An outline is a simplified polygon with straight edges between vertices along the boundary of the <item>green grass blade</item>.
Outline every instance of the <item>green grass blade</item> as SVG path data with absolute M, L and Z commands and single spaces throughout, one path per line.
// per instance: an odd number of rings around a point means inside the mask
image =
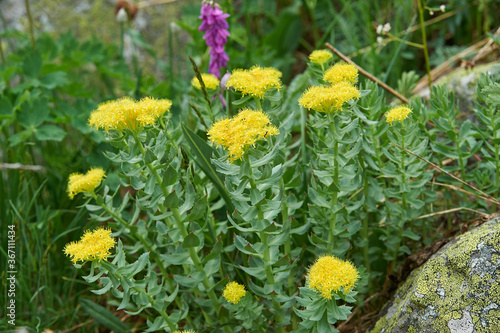
M 217 188 L 219 192 L 225 201 L 230 212 L 234 211 L 234 207 L 222 180 L 222 176 L 218 173 L 216 171 L 210 160 L 213 152 L 213 148 L 209 146 L 206 142 L 188 128 L 183 124 L 181 124 L 184 135 L 189 145 L 192 149 L 188 151 L 192 156 L 194 160 L 210 179 Z

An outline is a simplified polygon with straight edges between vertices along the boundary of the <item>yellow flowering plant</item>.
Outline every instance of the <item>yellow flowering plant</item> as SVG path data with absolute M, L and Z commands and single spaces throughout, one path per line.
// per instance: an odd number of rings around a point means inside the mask
M 67 189 L 70 198 L 83 192 L 89 199 L 86 205 L 93 223 L 105 224 L 103 230 L 120 238 L 103 244 L 98 238 L 85 236 L 93 241 L 68 243 L 64 251 L 77 268 L 81 262 L 91 261 L 90 273 L 83 278 L 89 283 L 101 283 L 94 292 L 99 295 L 108 293 L 121 309 L 148 318 L 140 329 L 173 332 L 189 331 L 254 332 L 335 332 L 334 324 L 349 317 L 357 290 L 374 290 L 384 273 L 372 262 L 397 263 L 409 249 L 407 240 L 417 241 L 419 236 L 406 223 L 419 216 L 425 204 L 433 199 L 423 190 L 432 175 L 421 161 L 403 149 L 409 149 L 418 154 L 425 154 L 428 142 L 422 138 L 421 105 L 415 102 L 391 109 L 387 107 L 375 85 L 358 84 L 357 72 L 343 64 L 334 66 L 325 73 L 308 69 L 286 89 L 282 89 L 281 74 L 275 69 L 258 67 L 233 71 L 227 79 L 226 108 L 206 93 L 210 80 L 194 69 L 205 84 L 190 90 L 183 96 L 178 117 L 169 117 L 170 104 L 149 97 L 137 101 L 127 98 L 102 104 L 91 115 L 89 123 L 107 135 L 116 150 L 105 154 L 119 178 L 119 187 L 100 186 L 105 174 L 71 175 Z M 375 226 L 374 221 L 384 221 L 384 227 Z M 275 95 L 270 90 L 283 90 Z M 234 100 L 240 94 L 246 97 Z
M 241 94 L 243 98 L 234 103 L 242 106 L 252 98 L 253 99 L 258 110 L 262 110 L 262 105 L 261 100 L 267 98 L 274 100 L 270 95 L 271 90 L 275 90 L 279 91 L 282 85 L 281 81 L 282 73 L 275 68 L 267 67 L 254 66 L 249 69 L 236 69 L 232 71 L 229 79 L 227 82 L 227 86 L 233 90 Z

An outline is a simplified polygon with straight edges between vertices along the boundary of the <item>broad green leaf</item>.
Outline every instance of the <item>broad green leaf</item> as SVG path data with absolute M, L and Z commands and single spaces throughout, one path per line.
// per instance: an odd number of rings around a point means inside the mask
M 188 248 L 195 247 L 200 245 L 200 239 L 192 231 L 191 233 L 187 235 L 182 243 L 182 247 L 184 248 Z
M 11 116 L 13 112 L 13 108 L 12 104 L 9 99 L 5 96 L 1 95 L 3 96 L 0 96 L 0 119 L 4 117 L 9 117 Z
M 191 148 L 190 150 L 186 150 L 194 160 L 216 187 L 226 203 L 227 207 L 227 211 L 231 212 L 234 211 L 234 207 L 222 180 L 223 177 L 214 169 L 214 167 L 210 161 L 213 154 L 213 148 L 211 147 L 202 139 L 183 124 L 181 124 L 182 130 L 185 138 Z
M 129 327 L 111 312 L 105 308 L 89 300 L 85 299 L 80 299 L 80 304 L 84 310 L 100 324 L 115 332 L 121 332 L 126 333 L 131 331 Z
M 492 105 L 499 105 L 500 103 L 500 83 L 496 82 L 494 82 L 489 85 L 481 90 L 481 92 L 484 96 L 483 97 L 485 102 Z
M 34 133 L 37 140 L 42 141 L 57 141 L 59 142 L 63 140 L 66 135 L 66 131 L 65 131 L 59 127 L 54 125 L 43 125 L 42 127 L 36 128 Z
M 39 79 L 40 85 L 45 88 L 49 89 L 53 89 L 64 85 L 68 82 L 66 73 L 61 71 L 57 71 L 45 75 L 40 78 Z
M 39 52 L 34 51 L 36 52 L 30 53 L 24 58 L 22 67 L 25 75 L 32 78 L 37 78 L 40 73 L 42 66 L 43 59 Z

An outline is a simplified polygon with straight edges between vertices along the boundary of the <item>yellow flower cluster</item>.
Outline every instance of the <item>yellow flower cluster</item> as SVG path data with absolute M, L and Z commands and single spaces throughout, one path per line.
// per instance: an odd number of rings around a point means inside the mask
M 223 296 L 227 301 L 231 303 L 236 304 L 241 300 L 241 298 L 245 296 L 246 292 L 244 286 L 238 283 L 233 281 L 234 282 L 229 282 L 225 287 L 223 291 Z
M 326 50 L 314 50 L 309 56 L 309 60 L 313 63 L 317 64 L 322 65 L 327 62 L 332 58 L 332 53 Z
M 385 115 L 387 123 L 391 123 L 395 121 L 403 122 L 412 112 L 409 108 L 408 106 L 402 105 L 401 106 L 397 106 L 392 108 L 388 111 L 387 111 Z
M 69 176 L 68 188 L 67 189 L 70 199 L 73 199 L 76 194 L 81 193 L 89 193 L 94 191 L 95 189 L 101 182 L 105 176 L 104 170 L 100 168 L 93 168 L 84 175 L 80 173 L 74 173 Z
M 183 330 L 181 331 L 177 330 L 172 333 L 197 333 L 193 330 Z
M 102 228 L 98 228 L 92 231 L 86 230 L 84 234 L 78 242 L 72 242 L 65 245 L 64 253 L 72 258 L 70 259 L 75 263 L 79 261 L 89 261 L 106 259 L 111 254 L 109 250 L 115 246 L 116 242 L 112 236 L 111 238 L 111 230 Z
M 214 123 L 207 133 L 209 138 L 212 142 L 227 148 L 229 153 L 229 158 L 231 162 L 238 159 L 242 158 L 246 148 L 250 145 L 254 145 L 256 141 L 270 136 L 279 134 L 279 130 L 271 124 L 268 115 L 260 111 L 256 111 L 249 109 L 243 109 L 234 117 L 230 119 L 226 118 Z
M 323 80 L 331 84 L 336 84 L 345 81 L 353 84 L 356 82 L 358 75 L 358 69 L 354 65 L 340 62 L 335 64 L 326 71 L 324 75 Z
M 352 85 L 346 82 L 341 82 L 331 86 L 311 86 L 305 91 L 299 99 L 299 104 L 305 108 L 327 113 L 341 110 L 344 103 L 350 100 L 356 99 L 360 97 L 360 93 L 358 89 Z
M 352 288 L 359 277 L 358 271 L 352 263 L 342 260 L 331 255 L 326 255 L 319 258 L 310 268 L 308 276 L 308 284 L 309 288 L 319 291 L 323 297 L 329 300 L 332 298 L 332 292 L 339 291 L 342 286 L 345 294 Z
M 253 97 L 263 98 L 266 91 L 273 88 L 280 89 L 281 87 L 281 82 L 280 80 L 282 73 L 276 69 L 272 68 L 264 68 L 257 66 L 253 66 L 250 70 L 242 69 L 237 69 L 233 71 L 227 83 L 227 87 L 233 87 L 234 90 L 241 92 L 243 96 L 250 95 Z
M 214 75 L 212 74 L 202 73 L 201 76 L 205 86 L 207 90 L 214 90 L 218 88 L 220 83 L 219 79 Z M 196 76 L 191 80 L 191 85 L 195 88 L 201 90 L 201 84 Z
M 99 105 L 98 109 L 92 112 L 89 121 L 89 125 L 96 128 L 102 128 L 107 131 L 112 130 L 122 130 L 127 128 L 133 130 L 148 125 L 153 125 L 157 119 L 170 109 L 172 102 L 167 99 L 161 99 L 159 100 L 149 97 L 144 98 L 139 101 L 136 101 L 129 97 L 125 97 L 120 99 L 103 103 Z

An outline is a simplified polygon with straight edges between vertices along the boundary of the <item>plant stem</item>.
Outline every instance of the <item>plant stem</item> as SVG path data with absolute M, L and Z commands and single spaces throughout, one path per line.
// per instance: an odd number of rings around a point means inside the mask
M 262 110 L 262 108 L 260 100 L 258 97 L 254 97 L 254 100 L 256 104 L 258 110 Z
M 331 252 L 333 249 L 334 235 L 334 231 L 336 226 L 337 218 L 337 214 L 332 211 L 331 214 L 328 235 L 327 252 Z M 334 184 L 337 188 L 339 179 L 338 176 L 339 171 L 338 160 L 338 151 L 339 147 L 338 140 L 332 138 L 335 140 L 334 145 L 334 157 L 333 164 L 334 162 L 333 181 Z M 332 205 L 331 209 L 334 210 L 338 202 L 338 193 L 335 189 L 332 194 L 331 205 Z M 336 130 L 335 126 L 334 119 L 331 119 L 331 128 L 334 134 Z
M 405 165 L 405 161 L 406 153 L 404 150 L 401 154 L 401 161 L 400 168 L 402 175 L 402 180 L 400 186 L 402 194 L 402 206 L 403 214 L 407 213 L 406 212 L 406 192 L 403 191 L 403 187 L 406 182 Z M 398 232 L 398 240 L 394 252 L 394 262 L 396 263 L 398 256 L 400 246 L 402 239 L 402 233 L 403 229 L 406 219 L 402 217 L 402 224 L 400 225 L 397 224 Z M 404 127 L 402 133 L 401 132 L 402 138 L 402 147 L 405 148 L 405 140 Z M 400 124 L 403 126 L 403 123 Z M 396 268 L 396 265 L 393 266 Z
M 194 248 L 190 247 L 188 251 L 191 258 L 197 271 L 204 274 L 204 278 L 202 282 L 209 297 L 212 301 L 217 314 L 219 313 L 220 307 L 220 303 L 215 293 L 211 288 L 211 284 L 208 279 L 205 273 L 202 263 L 198 254 Z M 188 234 L 183 222 L 178 208 L 171 208 L 171 210 L 178 228 L 180 229 L 182 234 L 183 238 L 187 238 Z M 156 178 L 159 185 L 165 197 L 167 197 L 169 193 L 165 186 L 161 186 L 162 180 L 160 176 L 157 171 L 151 163 L 145 163 L 148 167 L 151 172 Z M 139 149 L 145 158 L 146 152 L 142 144 L 135 133 L 133 133 L 133 136 Z M 205 315 L 206 320 L 209 325 L 213 325 L 213 322 L 210 316 Z M 226 325 L 223 329 L 227 332 L 231 332 L 230 327 Z M 167 210 L 162 206 L 165 211 Z
M 431 96 L 432 94 L 432 81 L 430 65 L 426 35 L 425 23 L 424 18 L 424 5 L 421 0 L 417 0 L 420 21 L 420 25 L 422 37 L 422 42 L 426 66 L 426 70 L 428 78 L 428 84 Z
M 32 45 L 32 47 L 35 51 L 36 47 L 36 45 L 34 35 L 33 20 L 30 9 L 29 0 L 25 0 L 25 5 L 28 18 L 29 28 L 30 32 L 30 36 Z
M 369 195 L 369 186 L 367 172 L 364 161 L 361 154 L 358 155 L 361 168 L 363 169 L 363 194 L 365 198 L 363 205 L 364 210 L 366 215 L 363 219 L 362 224 L 361 235 L 364 243 L 363 248 L 363 254 L 364 264 L 366 269 L 369 274 L 371 270 L 370 268 L 369 251 L 369 228 L 368 224 L 369 220 L 368 208 L 366 202 Z M 370 278 L 368 282 L 371 286 L 371 282 Z
M 275 282 L 273 273 L 268 242 L 267 235 L 265 231 L 260 231 L 259 235 L 261 242 L 265 245 L 265 249 L 263 255 L 263 261 L 265 269 L 267 283 L 268 283 L 274 286 Z M 275 292 L 271 296 L 273 307 L 276 312 L 274 315 L 276 320 L 277 324 L 283 323 L 283 318 L 281 314 L 282 310 L 280 305 L 276 298 Z M 256 190 L 257 188 L 255 181 L 252 176 L 252 167 L 249 158 L 248 154 L 245 154 L 244 157 L 245 162 L 249 164 L 249 176 L 251 188 Z M 261 205 L 257 203 L 258 213 L 258 218 L 262 220 L 264 216 Z M 276 327 L 276 332 L 282 333 L 284 330 L 283 326 Z
M 120 22 L 120 57 L 123 58 L 124 58 L 124 22 Z

